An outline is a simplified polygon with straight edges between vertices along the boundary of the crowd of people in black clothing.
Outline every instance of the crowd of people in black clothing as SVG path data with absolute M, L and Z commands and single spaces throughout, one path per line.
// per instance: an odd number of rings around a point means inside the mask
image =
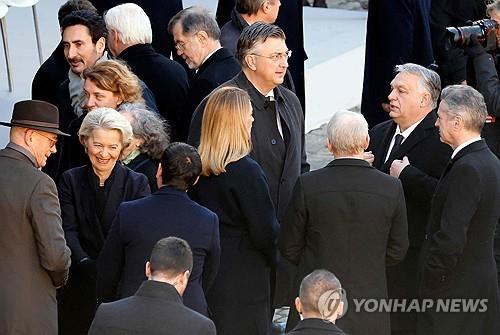
M 493 59 L 475 38 L 464 50 L 475 71 L 473 80 L 444 83 L 439 74 L 422 61 L 395 62 L 391 66 L 390 90 L 383 99 L 364 99 L 364 111 L 369 101 L 377 106 L 362 114 L 346 111 L 336 112 L 327 125 L 326 145 L 333 159 L 325 168 L 309 172 L 305 149 L 303 62 L 305 58 L 301 33 L 289 40 L 280 25 L 280 8 L 291 8 L 277 0 L 236 0 L 235 4 L 220 1 L 217 19 L 204 8 L 171 3 L 168 16 L 164 7 L 105 1 L 69 0 L 58 11 L 62 42 L 33 77 L 32 99 L 15 103 L 11 121 L 0 124 L 11 127 L 9 144 L 0 153 L 1 185 L 0 214 L 4 219 L 0 241 L 0 276 L 8 282 L 0 290 L 0 332 L 4 334 L 231 334 L 268 335 L 279 330 L 272 322 L 275 308 L 291 306 L 286 328 L 289 334 L 498 334 L 500 330 L 500 169 L 496 115 L 500 84 Z M 487 307 L 480 312 L 461 309 L 446 313 L 435 309 L 371 311 L 361 303 L 367 299 L 377 301 L 432 301 L 451 299 L 481 301 Z M 365 91 L 376 83 L 369 67 L 377 64 L 378 56 L 370 56 L 365 71 Z M 500 0 L 488 5 L 488 16 L 500 19 Z M 367 42 L 367 56 L 378 43 Z M 374 1 L 370 1 L 371 17 L 377 14 Z

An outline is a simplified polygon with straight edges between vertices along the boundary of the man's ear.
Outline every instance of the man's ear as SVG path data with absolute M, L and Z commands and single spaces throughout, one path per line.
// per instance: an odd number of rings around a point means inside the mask
M 248 54 L 244 57 L 244 60 L 247 66 L 250 70 L 255 71 L 256 69 L 256 57 L 252 55 Z
M 426 92 L 422 94 L 421 99 L 421 107 L 425 107 L 431 105 L 431 95 L 427 92 Z
M 267 0 L 262 4 L 261 9 L 262 10 L 264 14 L 268 14 L 270 10 L 270 2 Z
M 96 49 L 98 54 L 102 54 L 104 52 L 106 45 L 106 39 L 103 37 L 101 37 L 96 43 Z
M 368 149 L 370 141 L 370 137 L 368 133 L 365 139 L 364 148 L 364 150 Z
M 328 138 L 327 137 L 326 142 L 328 151 L 332 154 L 333 154 L 333 146 Z
M 162 175 L 162 169 L 163 171 L 162 165 L 163 164 L 159 163 L 158 168 L 156 174 L 156 181 L 159 189 L 163 184 Z
M 151 273 L 151 266 L 149 261 L 147 261 L 145 265 L 145 274 L 148 279 L 150 278 L 152 274 Z
M 209 38 L 207 33 L 203 30 L 196 33 L 196 37 L 202 45 L 205 45 Z
M 302 314 L 302 305 L 299 297 L 296 297 L 295 302 L 294 300 L 295 304 L 295 307 L 298 313 L 301 314 Z

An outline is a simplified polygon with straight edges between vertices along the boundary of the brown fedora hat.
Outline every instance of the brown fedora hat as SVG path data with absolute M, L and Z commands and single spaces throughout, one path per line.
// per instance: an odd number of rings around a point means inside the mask
M 65 136 L 70 136 L 70 135 L 60 131 L 59 129 L 59 112 L 57 107 L 47 102 L 36 100 L 26 100 L 15 103 L 12 116 L 11 122 L 0 122 L 0 125 L 9 126 L 9 127 L 16 126 L 43 131 Z

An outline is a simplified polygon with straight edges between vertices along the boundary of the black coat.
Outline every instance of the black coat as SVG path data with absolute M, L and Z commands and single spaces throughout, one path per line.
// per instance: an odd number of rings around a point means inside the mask
M 486 141 L 490 149 L 496 156 L 500 158 L 500 82 L 497 69 L 493 57 L 489 54 L 485 52 L 478 55 L 474 55 L 470 60 L 472 64 L 474 76 L 469 81 L 474 82 L 477 89 L 484 97 L 488 112 L 490 116 L 496 117 L 496 122 L 492 123 L 486 123 L 483 129 L 482 136 Z
M 188 113 L 186 114 L 185 125 L 188 129 L 194 111 L 201 101 L 211 93 L 211 92 L 222 84 L 233 78 L 241 71 L 241 67 L 239 63 L 234 57 L 232 53 L 227 48 L 221 48 L 211 55 L 200 67 L 192 79 L 189 91 L 189 104 Z
M 95 262 L 104 244 L 109 229 L 117 212 L 118 206 L 124 201 L 133 200 L 151 194 L 146 177 L 127 168 L 117 163 L 112 173 L 112 183 L 109 190 L 109 194 L 101 218 L 98 218 L 94 182 L 94 173 L 91 166 L 87 165 L 69 170 L 63 173 L 58 184 L 58 190 L 66 241 L 71 250 L 72 265 L 70 271 L 68 284 L 60 296 L 59 303 L 60 334 L 86 334 L 92 320 L 96 304 L 95 281 Z M 85 257 L 90 259 L 85 263 L 80 263 Z
M 144 175 L 148 178 L 149 185 L 152 193 L 157 192 L 158 188 L 156 177 L 156 175 L 158 168 L 158 163 L 156 162 L 145 153 L 141 153 L 131 161 L 127 164 L 123 164 L 132 170 L 136 172 L 140 173 Z
M 365 64 L 361 111 L 370 125 L 373 126 L 389 118 L 389 114 L 382 110 L 381 103 L 387 102 L 390 91 L 390 83 L 394 77 L 394 66 L 410 62 L 419 64 L 426 67 L 433 62 L 432 46 L 429 26 L 430 0 L 378 0 L 369 2 L 366 42 Z
M 374 167 L 388 174 L 392 160 L 408 156 L 411 165 L 405 168 L 401 173 L 399 177 L 403 185 L 407 210 L 408 228 L 410 247 L 403 262 L 387 270 L 388 290 L 390 298 L 413 298 L 417 296 L 417 282 L 418 260 L 420 249 L 424 239 L 426 226 L 428 218 L 432 196 L 439 179 L 451 155 L 451 148 L 440 141 L 438 130 L 434 125 L 437 118 L 436 114 L 433 110 L 426 116 L 388 161 L 384 162 L 389 145 L 396 129 L 396 124 L 391 120 L 386 121 L 370 129 L 370 144 L 368 150 L 372 150 L 375 157 Z M 394 313 L 391 318 L 391 326 L 392 330 L 415 331 L 416 313 Z
M 144 9 L 150 20 L 151 24 L 153 41 L 152 44 L 155 50 L 168 58 L 173 54 L 175 59 L 176 53 L 173 38 L 169 33 L 167 27 L 170 20 L 173 16 L 183 9 L 182 0 L 133 0 L 128 2 L 135 3 Z M 126 2 L 122 0 L 91 0 L 91 1 L 97 9 L 101 16 L 106 10 Z
M 270 134 L 261 133 L 260 129 L 265 126 L 259 118 L 257 113 L 264 113 L 266 100 L 264 96 L 249 82 L 244 73 L 240 72 L 237 76 L 220 86 L 231 86 L 240 88 L 248 92 L 250 96 L 255 120 L 252 129 L 252 151 L 250 155 L 261 166 L 265 173 L 274 205 L 279 218 L 281 218 L 285 211 L 291 196 L 292 190 L 298 176 L 302 173 L 309 171 L 309 165 L 306 161 L 304 126 L 304 117 L 297 97 L 289 90 L 281 86 L 276 87 L 274 91 L 278 110 L 284 132 L 290 137 L 285 137 L 286 153 L 284 161 L 278 162 L 272 159 L 271 154 L 276 141 Z M 189 132 L 188 143 L 195 146 L 199 144 L 203 114 L 207 99 L 206 97 L 200 104 L 194 113 Z
M 208 317 L 208 311 L 204 290 L 208 291 L 216 276 L 219 264 L 220 251 L 218 218 L 214 213 L 189 199 L 186 193 L 166 186 L 150 196 L 142 199 L 124 203 L 119 207 L 118 212 L 98 261 L 97 294 L 99 302 L 107 302 L 133 295 L 145 278 L 144 267 L 156 242 L 162 238 L 170 236 L 176 236 L 187 241 L 193 252 L 193 267 L 183 299 L 186 306 Z
M 335 324 L 325 321 L 321 319 L 313 318 L 306 318 L 308 319 L 301 320 L 293 330 L 287 333 L 287 335 L 326 335 L 331 334 L 342 335 L 346 334 L 339 328 Z
M 230 334 L 253 335 L 268 334 L 270 325 L 270 268 L 275 262 L 275 244 L 278 227 L 275 213 L 263 171 L 257 163 L 247 156 L 226 166 L 226 172 L 216 176 L 202 177 L 194 191 L 197 201 L 218 214 L 220 225 L 221 260 L 219 270 L 213 286 L 206 297 L 219 335 Z
M 172 285 L 157 281 L 150 280 L 144 282 L 137 291 L 134 296 L 111 303 L 106 303 L 99 306 L 88 335 L 113 335 L 134 334 L 155 335 L 159 334 L 170 335 L 216 335 L 215 326 L 211 320 L 183 305 L 181 297 Z
M 422 251 L 421 279 L 419 289 L 420 298 L 458 298 L 487 299 L 487 310 L 482 313 L 438 313 L 430 311 L 419 315 L 419 334 L 443 334 L 470 335 L 474 334 L 495 335 L 500 333 L 500 302 L 495 261 L 493 255 L 493 240 L 500 213 L 500 162 L 488 148 L 485 142 L 481 140 L 468 145 L 458 152 L 447 167 L 439 183 L 433 198 L 426 238 Z
M 189 126 L 184 124 L 187 112 L 188 98 L 188 77 L 183 67 L 178 63 L 169 59 L 161 54 L 156 52 L 150 44 L 138 44 L 127 48 L 118 55 L 119 58 L 127 62 L 131 69 L 147 86 L 152 92 L 156 100 L 157 106 L 160 113 L 168 122 L 171 129 L 173 141 L 185 140 L 187 135 L 187 127 Z
M 381 173 L 361 159 L 335 159 L 324 168 L 300 176 L 295 187 L 292 200 L 280 228 L 279 246 L 282 256 L 298 266 L 294 293 L 297 297 L 300 283 L 304 276 L 316 269 L 324 268 L 334 273 L 340 280 L 348 294 L 349 306 L 354 306 L 351 299 L 356 298 L 387 298 L 386 265 L 394 265 L 403 259 L 408 248 L 408 240 L 406 210 L 402 185 L 399 180 Z M 390 334 L 389 314 L 355 312 L 353 308 L 338 322 L 339 326 L 350 334 Z M 290 317 L 286 328 L 293 327 L 298 318 Z M 292 309 L 290 313 L 297 315 Z
M 69 65 L 64 55 L 64 47 L 61 41 L 56 48 L 40 67 L 37 71 L 33 79 L 31 89 L 32 99 L 45 101 L 53 104 L 57 104 L 57 90 L 60 84 L 68 78 Z

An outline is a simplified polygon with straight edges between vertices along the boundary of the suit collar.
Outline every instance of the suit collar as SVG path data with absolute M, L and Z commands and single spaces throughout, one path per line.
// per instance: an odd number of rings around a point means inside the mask
M 6 147 L 7 148 L 11 149 L 16 152 L 22 154 L 19 157 L 30 163 L 36 168 L 38 168 L 34 157 L 30 152 L 21 146 L 15 143 L 11 142 L 9 142 Z
M 162 186 L 158 191 L 153 194 L 156 195 L 171 195 L 178 196 L 186 198 L 189 198 L 187 194 L 187 192 L 179 190 L 176 189 L 170 186 Z
M 256 87 L 250 82 L 242 70 L 235 78 L 234 80 L 237 86 L 245 90 L 250 96 L 252 104 L 256 106 L 259 111 L 265 108 L 266 98 L 262 93 L 258 91 Z M 273 91 L 275 101 L 283 100 L 283 95 L 281 91 L 280 86 L 276 86 Z M 280 113 L 280 116 L 283 117 L 283 113 Z
M 236 10 L 234 7 L 233 9 L 230 16 L 231 20 L 240 32 L 246 27 L 250 25 L 243 19 L 243 18 Z
M 383 162 L 387 154 L 387 150 L 391 141 L 393 136 L 396 129 L 396 124 L 394 121 L 389 130 L 384 138 L 384 150 L 383 154 L 379 163 L 382 171 L 388 170 L 391 164 L 394 159 L 400 159 L 417 144 L 427 137 L 428 131 L 434 131 L 435 127 L 435 123 L 437 118 L 435 111 L 430 111 L 415 129 L 411 133 L 404 141 L 399 147 L 399 148 L 390 155 L 385 163 Z
M 126 61 L 130 59 L 146 56 L 144 55 L 152 55 L 156 54 L 156 52 L 153 48 L 151 44 L 137 44 L 132 46 L 131 46 L 122 51 L 117 57 L 122 59 Z
M 210 65 L 223 61 L 226 59 L 233 57 L 233 56 L 228 49 L 222 47 L 217 50 L 205 60 L 196 73 L 195 77 L 199 77 Z
M 294 329 L 294 331 L 300 330 L 317 329 L 327 331 L 335 334 L 344 334 L 343 331 L 334 324 L 318 318 L 306 318 L 308 319 L 301 320 Z
M 340 159 L 335 159 L 330 162 L 327 166 L 328 167 L 341 166 L 350 166 L 367 167 L 371 167 L 369 163 L 364 160 L 360 159 L 352 158 L 338 158 Z
M 152 298 L 158 298 L 179 303 L 182 304 L 182 298 L 178 292 L 175 287 L 167 283 L 162 282 L 153 280 L 145 280 L 141 285 L 134 295 L 138 296 Z
M 458 160 L 462 157 L 473 152 L 483 150 L 488 148 L 486 142 L 482 138 L 480 141 L 476 141 L 466 146 L 459 151 L 452 160 L 454 162 Z

